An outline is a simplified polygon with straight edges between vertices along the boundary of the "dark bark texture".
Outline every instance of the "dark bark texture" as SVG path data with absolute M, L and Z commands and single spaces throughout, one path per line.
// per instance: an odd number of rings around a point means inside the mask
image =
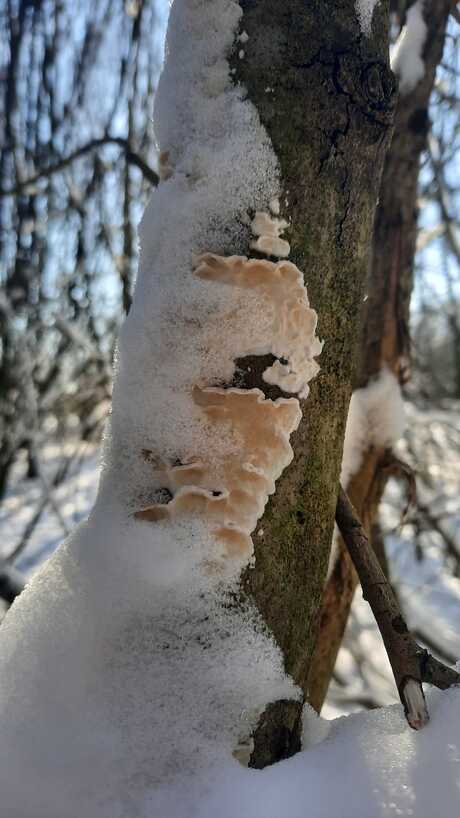
M 428 29 L 423 55 L 425 75 L 412 91 L 400 98 L 396 111 L 394 135 L 385 161 L 376 216 L 372 250 L 372 259 L 366 289 L 367 296 L 356 386 L 363 386 L 386 365 L 404 383 L 409 375 L 410 346 L 409 337 L 409 313 L 412 285 L 418 211 L 417 206 L 418 180 L 421 153 L 425 149 L 429 125 L 428 106 L 437 68 L 442 56 L 448 19 L 452 3 L 448 0 L 433 0 L 425 4 L 425 19 Z M 342 546 L 339 559 L 325 589 L 321 613 L 321 624 L 310 674 L 310 692 L 312 705 L 319 710 L 325 697 L 347 621 L 358 578 L 346 550 Z M 364 458 L 360 471 L 352 479 L 347 491 L 368 533 L 372 528 L 389 473 L 388 454 L 382 450 L 370 449 Z
M 236 81 L 243 83 L 270 137 L 281 166 L 283 191 L 280 214 L 290 222 L 291 258 L 304 272 L 311 304 L 319 314 L 319 335 L 325 340 L 320 372 L 303 407 L 304 418 L 292 441 L 296 457 L 281 479 L 255 534 L 256 566 L 245 574 L 244 588 L 253 598 L 283 652 L 286 668 L 303 690 L 307 700 L 309 671 L 319 622 L 319 612 L 333 529 L 344 431 L 359 342 L 361 307 L 365 288 L 373 222 L 385 153 L 390 139 L 396 95 L 395 82 L 388 65 L 388 2 L 379 2 L 374 15 L 372 37 L 361 33 L 353 0 L 288 0 L 242 0 L 243 15 L 240 28 L 249 35 L 242 61 L 235 50 Z M 264 715 L 263 763 L 250 762 L 260 767 L 280 757 L 274 748 L 286 745 L 269 739 L 271 721 L 275 734 L 280 728 L 276 706 Z M 271 398 L 260 376 L 267 362 L 253 359 L 249 368 L 240 361 L 240 386 L 259 386 Z M 288 744 L 292 749 L 296 741 L 290 736 Z

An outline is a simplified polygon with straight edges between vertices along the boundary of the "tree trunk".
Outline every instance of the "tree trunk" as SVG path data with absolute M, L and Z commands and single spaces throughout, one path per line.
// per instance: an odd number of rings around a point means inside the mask
M 291 257 L 305 274 L 310 299 L 319 316 L 319 334 L 326 342 L 320 359 L 321 371 L 311 388 L 300 427 L 293 437 L 294 461 L 280 479 L 254 536 L 256 565 L 246 573 L 245 584 L 282 649 L 287 669 L 309 700 L 308 680 L 318 625 L 318 611 L 328 560 L 334 520 L 345 421 L 354 373 L 360 328 L 360 313 L 366 279 L 371 234 L 383 160 L 391 132 L 395 87 L 388 63 L 388 4 L 379 3 L 374 14 L 371 38 L 361 34 L 353 0 L 342 4 L 296 0 L 284 4 L 268 0 L 261 2 L 243 2 L 241 29 L 250 35 L 243 59 L 234 61 L 238 77 L 243 82 L 272 141 L 282 169 L 282 215 L 290 222 Z M 267 390 L 260 377 L 264 364 L 251 359 L 245 385 Z
M 442 56 L 447 22 L 451 6 L 448 0 L 431 4 L 424 12 L 427 31 L 423 55 L 425 74 L 412 91 L 401 96 L 396 113 L 393 139 L 385 160 L 374 231 L 371 268 L 367 284 L 367 298 L 361 346 L 361 359 L 356 386 L 363 387 L 386 366 L 404 383 L 409 375 L 410 344 L 409 339 L 409 312 L 412 287 L 418 211 L 417 198 L 420 158 L 426 144 L 429 125 L 428 106 L 437 68 Z M 357 576 L 345 548 L 341 544 L 338 557 L 324 592 L 320 625 L 310 677 L 311 704 L 319 711 L 325 698 L 346 625 L 357 582 Z M 366 529 L 370 534 L 390 471 L 388 453 L 383 449 L 371 448 L 365 455 L 358 473 L 354 475 L 347 491 Z

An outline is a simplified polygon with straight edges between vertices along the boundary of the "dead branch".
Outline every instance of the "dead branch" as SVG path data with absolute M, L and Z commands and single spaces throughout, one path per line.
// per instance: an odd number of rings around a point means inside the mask
M 360 580 L 364 597 L 370 604 L 385 645 L 407 721 L 413 729 L 420 729 L 428 723 L 429 717 L 422 686 L 423 681 L 444 690 L 455 684 L 460 684 L 460 676 L 456 671 L 433 658 L 427 650 L 420 647 L 408 629 L 391 586 L 383 572 L 362 525 L 345 491 L 340 487 L 336 511 L 336 521 Z

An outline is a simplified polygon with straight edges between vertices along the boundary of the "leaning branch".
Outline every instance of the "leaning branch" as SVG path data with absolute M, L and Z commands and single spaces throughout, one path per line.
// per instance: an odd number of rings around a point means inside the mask
M 460 682 L 460 675 L 454 670 L 435 659 L 424 649 L 420 647 L 408 629 L 391 586 L 384 574 L 362 525 L 345 491 L 340 487 L 336 511 L 336 521 L 360 580 L 364 597 L 370 604 L 383 639 L 393 672 L 399 694 L 408 723 L 413 729 L 420 729 L 428 722 L 429 716 L 421 682 L 429 683 L 441 689 L 445 689 Z
M 109 144 L 115 145 L 121 148 L 125 153 L 126 161 L 140 169 L 145 179 L 155 186 L 158 185 L 159 178 L 156 172 L 146 163 L 144 159 L 134 152 L 128 140 L 121 137 L 115 137 L 105 136 L 103 137 L 94 139 L 74 151 L 66 157 L 64 157 L 53 164 L 36 172 L 33 176 L 18 182 L 15 186 L 8 188 L 0 188 L 0 196 L 4 197 L 17 195 L 28 188 L 33 186 L 42 179 L 47 178 L 61 171 L 78 159 L 90 152 Z

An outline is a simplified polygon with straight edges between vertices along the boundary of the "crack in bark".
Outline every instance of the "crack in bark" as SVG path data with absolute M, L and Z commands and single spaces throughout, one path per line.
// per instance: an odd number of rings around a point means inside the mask
M 349 183 L 349 172 L 348 167 L 346 167 L 344 184 L 343 185 L 343 191 L 346 196 L 344 204 L 344 211 L 342 216 L 339 221 L 339 227 L 337 237 L 337 239 L 339 246 L 343 246 L 343 238 L 345 223 L 349 215 L 351 204 L 351 191 Z
M 288 393 L 284 391 L 277 385 L 267 383 L 263 378 L 263 372 L 279 359 L 270 353 L 266 355 L 252 355 L 235 359 L 235 364 L 236 368 L 234 377 L 229 386 L 235 388 L 247 389 L 248 390 L 256 388 L 263 392 L 265 398 L 275 401 L 278 398 L 292 398 L 297 396 L 292 393 Z M 281 363 L 286 362 L 281 358 Z

